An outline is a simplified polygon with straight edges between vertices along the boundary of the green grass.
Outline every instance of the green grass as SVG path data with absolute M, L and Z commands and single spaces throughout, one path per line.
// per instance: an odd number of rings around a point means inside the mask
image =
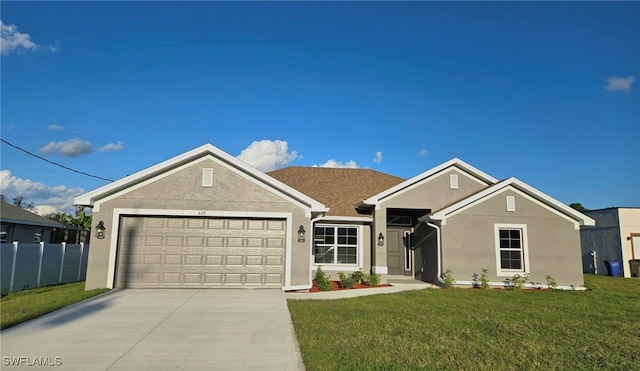
M 527 291 L 463 289 L 438 290 L 432 289 L 336 300 L 289 300 L 288 304 L 307 370 L 422 370 L 426 369 L 451 370 L 508 370 L 571 369 L 590 370 L 613 369 L 638 369 L 640 362 L 640 344 L 638 328 L 640 324 L 640 280 L 589 275 L 585 275 L 585 284 L 591 291 Z
M 109 289 L 97 289 L 88 291 L 84 291 L 85 282 L 77 282 L 68 284 L 38 288 L 8 294 L 0 299 L 0 329 L 4 329 L 35 318 L 107 291 Z

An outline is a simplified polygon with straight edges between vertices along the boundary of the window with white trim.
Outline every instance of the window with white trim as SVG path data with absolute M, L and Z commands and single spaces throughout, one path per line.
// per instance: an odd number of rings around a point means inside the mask
M 0 234 L 0 243 L 7 243 L 8 227 L 8 225 L 4 224 L 1 225 Z
M 496 251 L 497 269 L 498 275 L 505 276 L 511 276 L 515 274 L 525 273 L 529 273 L 529 268 L 527 244 L 527 234 L 526 225 L 512 224 L 495 224 Z
M 359 236 L 359 227 L 355 226 L 329 225 L 317 225 L 314 229 L 314 264 L 321 265 L 325 264 L 334 265 L 358 265 Z
M 37 243 L 42 242 L 42 237 L 45 229 L 39 228 L 35 230 L 34 235 L 34 242 Z

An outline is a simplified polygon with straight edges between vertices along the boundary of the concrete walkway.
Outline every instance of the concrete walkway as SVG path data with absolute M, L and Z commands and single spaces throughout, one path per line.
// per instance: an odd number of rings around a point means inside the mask
M 127 289 L 113 291 L 17 326 L 0 332 L 2 362 L 0 366 L 3 370 L 34 368 L 37 364 L 61 365 L 52 369 L 74 370 L 303 370 L 304 367 L 284 295 L 280 290 L 221 289 L 217 290 L 178 289 L 144 290 Z

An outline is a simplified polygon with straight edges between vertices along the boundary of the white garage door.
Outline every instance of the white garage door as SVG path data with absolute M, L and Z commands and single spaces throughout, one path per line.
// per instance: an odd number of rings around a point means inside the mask
M 284 283 L 284 273 L 286 226 L 286 221 L 279 219 L 216 218 L 129 216 L 122 218 L 119 238 L 116 286 L 122 288 L 177 288 L 210 287 L 281 287 Z

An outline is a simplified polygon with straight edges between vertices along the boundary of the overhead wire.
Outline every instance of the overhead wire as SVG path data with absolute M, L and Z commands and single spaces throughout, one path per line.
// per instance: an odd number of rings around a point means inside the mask
M 44 161 L 48 163 L 76 173 L 94 178 L 111 182 L 114 182 L 114 180 L 98 176 L 84 172 L 80 171 L 74 169 L 47 159 L 9 142 L 4 139 L 0 138 L 0 141 L 29 155 Z

